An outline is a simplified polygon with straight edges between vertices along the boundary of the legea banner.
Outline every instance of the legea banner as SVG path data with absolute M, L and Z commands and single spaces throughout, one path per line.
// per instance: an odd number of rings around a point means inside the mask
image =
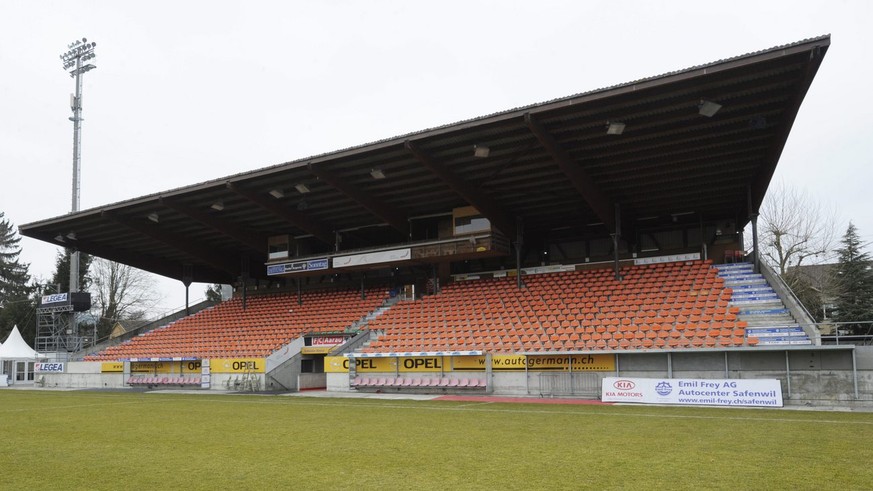
M 779 379 L 675 379 L 627 378 L 607 377 L 602 380 L 602 402 L 626 402 L 660 404 L 730 406 L 765 407 L 783 407 L 781 384 Z

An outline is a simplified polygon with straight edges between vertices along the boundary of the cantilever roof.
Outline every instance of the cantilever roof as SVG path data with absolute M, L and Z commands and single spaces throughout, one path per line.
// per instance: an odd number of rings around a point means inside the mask
M 830 36 L 823 36 L 665 74 L 412 133 L 21 226 L 21 234 L 63 246 L 76 245 L 80 250 L 178 279 L 187 266 L 195 281 L 230 283 L 246 267 L 256 277 L 263 271 L 267 236 L 286 233 L 324 245 L 333 243 L 334 231 L 348 231 L 349 242 L 404 242 L 411 217 L 445 213 L 458 206 L 475 205 L 499 230 L 511 236 L 520 217 L 527 235 L 544 235 L 555 229 L 602 223 L 598 233 L 607 234 L 614 224 L 614 207 L 620 207 L 624 232 L 639 218 L 690 212 L 709 218 L 746 218 L 749 200 L 755 209 L 763 198 L 801 104 L 829 46 Z M 697 109 L 704 99 L 723 106 L 713 117 L 702 116 Z M 626 124 L 622 135 L 607 135 L 608 121 Z M 473 145 L 488 146 L 488 158 L 473 157 Z M 301 182 L 311 191 L 303 195 L 294 188 Z M 380 169 L 386 178 L 373 179 L 371 170 Z

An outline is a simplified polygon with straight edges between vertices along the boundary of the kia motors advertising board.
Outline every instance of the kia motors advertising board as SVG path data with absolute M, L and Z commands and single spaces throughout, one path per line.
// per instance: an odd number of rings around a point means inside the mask
M 699 405 L 759 407 L 783 407 L 781 384 L 779 379 L 670 379 L 605 377 L 602 382 L 601 400 L 605 402 L 626 402 L 656 404 Z

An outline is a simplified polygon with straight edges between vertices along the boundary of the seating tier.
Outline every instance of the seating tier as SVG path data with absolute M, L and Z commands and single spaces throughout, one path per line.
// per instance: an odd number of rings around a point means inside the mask
M 103 361 L 136 358 L 154 358 L 177 357 L 212 358 L 264 357 L 296 338 L 306 333 L 337 332 L 346 330 L 350 325 L 381 305 L 388 296 L 384 289 L 365 290 L 367 298 L 361 299 L 361 290 L 350 290 L 311 292 L 302 295 L 302 303 L 298 304 L 297 294 L 272 294 L 247 297 L 245 310 L 241 299 L 234 298 L 209 309 L 136 337 L 120 345 L 110 347 L 85 359 L 91 361 Z
M 525 289 L 517 289 L 515 277 L 456 282 L 444 288 L 441 293 L 416 301 L 402 302 L 369 324 L 370 328 L 383 331 L 383 335 L 364 348 L 363 352 L 429 352 L 475 350 L 491 352 L 548 352 L 552 351 L 727 347 L 743 345 L 745 323 L 737 320 L 737 310 L 728 305 L 731 293 L 708 260 L 626 267 L 621 270 L 622 281 L 615 280 L 612 268 L 524 276 Z

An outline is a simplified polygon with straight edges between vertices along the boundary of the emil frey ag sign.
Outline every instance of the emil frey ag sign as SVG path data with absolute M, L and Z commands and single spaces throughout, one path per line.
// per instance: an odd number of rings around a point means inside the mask
M 783 407 L 781 383 L 778 379 L 663 379 L 607 377 L 603 379 L 601 399 L 605 402 L 628 402 L 658 404 L 697 405 L 764 407 Z

